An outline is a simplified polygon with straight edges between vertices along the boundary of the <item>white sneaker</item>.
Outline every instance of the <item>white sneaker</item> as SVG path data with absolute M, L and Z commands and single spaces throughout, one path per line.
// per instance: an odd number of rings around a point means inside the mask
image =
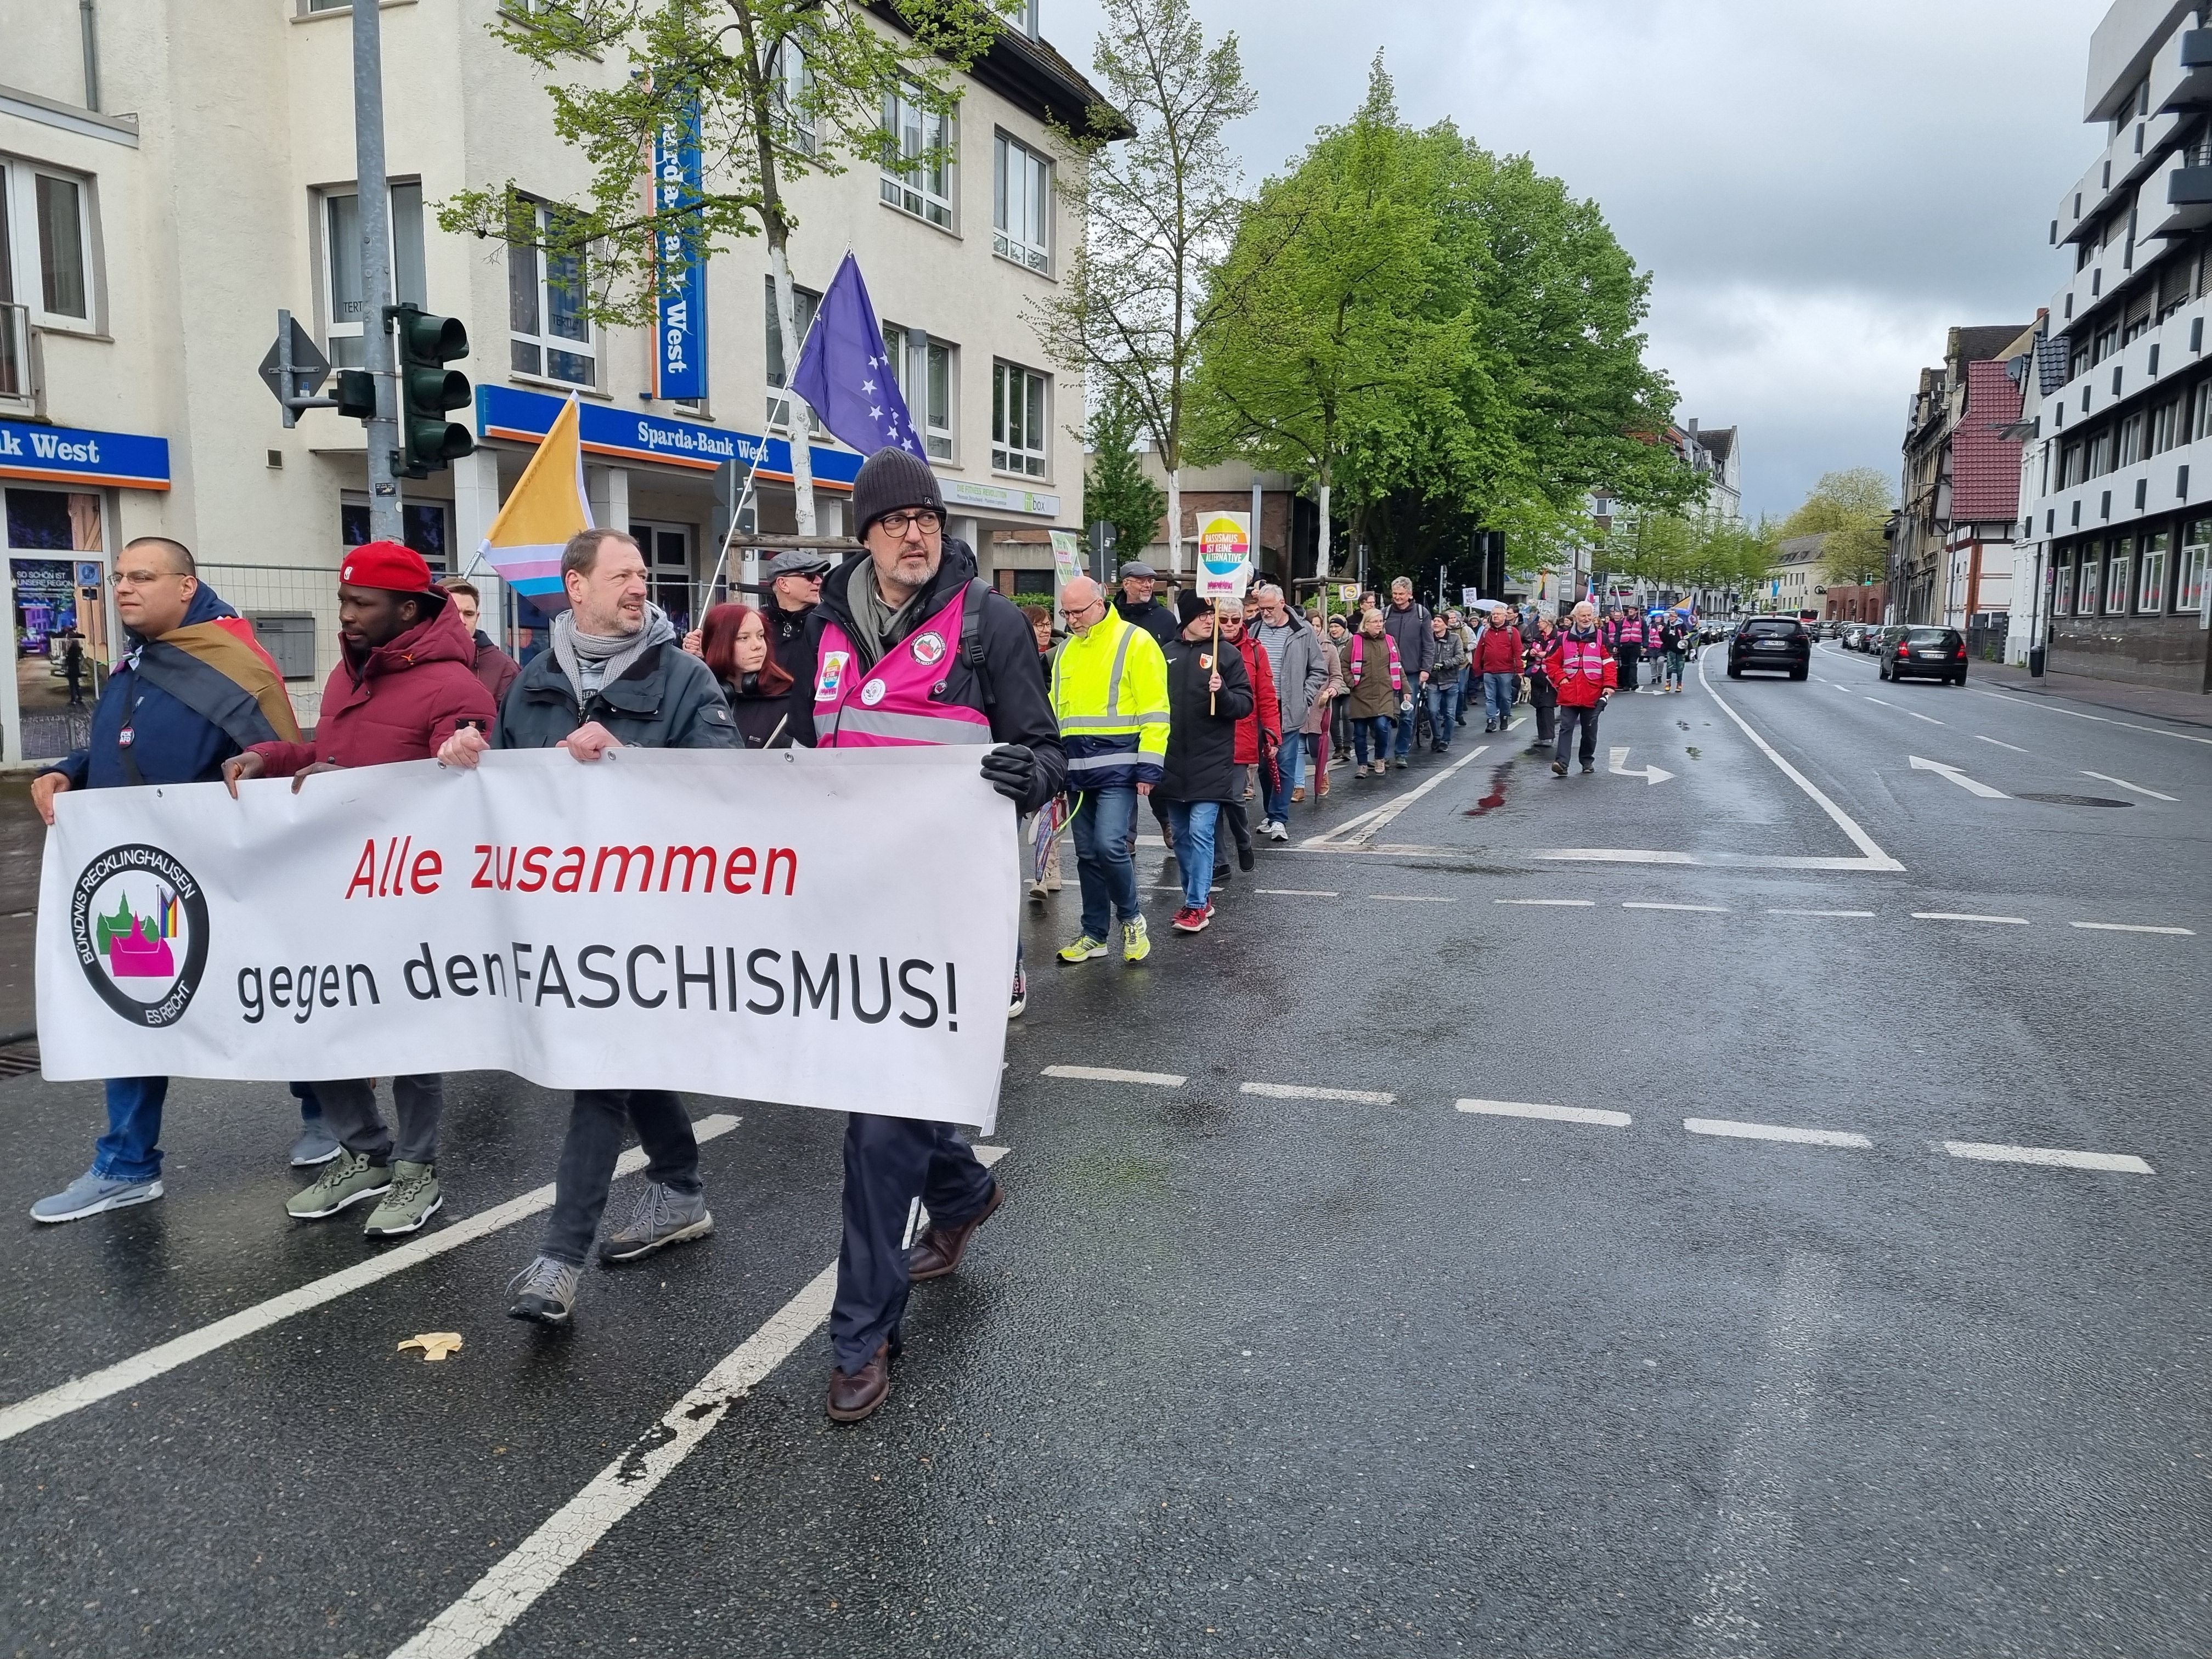
M 1280 821 L 1271 821 L 1264 829 L 1264 832 L 1269 838 L 1277 842 L 1288 842 L 1287 826 Z

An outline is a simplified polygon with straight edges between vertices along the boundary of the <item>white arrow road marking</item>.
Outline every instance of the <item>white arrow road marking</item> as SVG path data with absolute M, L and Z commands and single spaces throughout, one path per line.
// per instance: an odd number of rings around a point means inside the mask
M 2167 802 L 2175 802 L 2177 798 L 2135 784 L 2118 777 L 2084 769 L 2083 775 L 2149 798 Z
M 1628 745 L 1609 747 L 1608 771 L 1614 775 L 1644 778 L 1648 785 L 1656 785 L 1676 775 L 1653 764 L 1632 771 L 1625 763 L 1631 750 Z
M 1468 755 L 1393 799 L 1345 822 L 1324 835 L 1309 837 L 1298 844 L 1305 850 L 1357 851 L 1372 842 L 1376 835 L 1408 808 L 1485 753 L 1489 745 L 1477 745 Z
M 1909 757 L 1911 769 L 1929 771 L 1937 774 L 1977 796 L 1990 799 L 2008 799 L 2006 793 L 1966 775 L 1958 767 L 1927 759 L 1915 755 Z

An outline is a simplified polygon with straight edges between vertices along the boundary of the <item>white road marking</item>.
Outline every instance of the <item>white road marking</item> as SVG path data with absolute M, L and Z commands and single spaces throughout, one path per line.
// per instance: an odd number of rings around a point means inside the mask
M 1692 1133 L 1713 1136 L 1766 1139 L 1793 1143 L 1840 1147 L 1865 1148 L 1873 1145 L 1867 1136 L 1855 1133 L 1761 1124 L 1730 1120 L 1686 1118 L 1683 1121 L 1685 1129 Z
M 1188 1081 L 1185 1076 L 1114 1068 L 1055 1065 L 1044 1067 L 1041 1075 L 1067 1079 L 1128 1083 L 1167 1087 L 1181 1087 Z
M 1911 754 L 1909 757 L 1911 769 L 1933 773 L 1978 796 L 1987 799 L 2008 799 L 2005 793 L 1968 776 L 1960 768 Z
M 1289 1100 L 1330 1101 L 1366 1104 L 1388 1105 L 1395 1103 L 1397 1097 L 1390 1092 L 1326 1088 L 1247 1081 L 1240 1085 L 1240 1093 L 1262 1097 Z
M 2026 754 L 2031 752 L 2022 748 L 1988 736 L 1984 734 L 1974 733 L 1977 739 L 2016 753 Z
M 2193 930 L 2182 927 L 2113 923 L 2086 921 L 2074 921 L 2069 925 L 2076 929 L 2195 937 Z
M 1625 1112 L 1547 1104 L 1463 1098 L 1456 1101 L 1456 1109 L 1462 1113 L 1507 1116 L 1623 1127 L 1631 1126 L 1631 1115 Z
M 1323 836 L 1310 837 L 1300 843 L 1303 848 L 1327 850 L 1347 850 L 1371 842 L 1375 836 L 1405 811 L 1483 754 L 1490 745 L 1479 744 L 1461 758 L 1411 789 L 1381 805 L 1346 822 Z
M 1653 764 L 1648 764 L 1641 769 L 1631 769 L 1625 764 L 1632 749 L 1627 745 L 1609 746 L 1607 770 L 1612 775 L 1642 778 L 1651 787 L 1673 778 L 1677 775 Z
M 1278 890 L 1255 889 L 1255 893 L 1263 896 L 1316 896 L 1334 898 L 1340 896 L 1336 890 Z
M 1769 908 L 1765 913 L 1770 915 L 1828 918 L 1873 919 L 1876 913 L 1871 911 L 1843 909 L 1784 908 Z
M 1458 902 L 1455 897 L 1434 896 L 1416 896 L 1389 894 L 1373 894 L 1369 896 L 1371 900 L 1389 902 L 1452 903 Z
M 2118 777 L 2084 769 L 2082 775 L 2152 799 L 2173 803 L 2177 801 L 2177 798 L 2130 782 Z
M 1621 908 L 1648 910 L 1692 912 L 1717 914 L 1729 914 L 1729 907 L 1656 902 L 1623 902 Z
M 1586 908 L 1594 907 L 1595 901 L 1589 899 L 1558 898 L 1495 898 L 1492 902 L 1500 905 Z
M 1951 1157 L 1979 1161 L 2003 1162 L 2154 1175 L 2154 1169 L 2140 1157 L 2053 1148 L 1954 1141 L 1939 1143 Z
M 1701 655 L 1699 661 L 1699 681 L 1719 708 L 1742 730 L 1747 737 L 1843 830 L 1863 855 L 1863 860 L 1825 866 L 1785 866 L 1782 867 L 1837 867 L 1901 872 L 1905 866 L 1881 849 L 1862 828 L 1783 756 L 1710 686 Z
M 827 1318 L 835 1293 L 836 1267 L 833 1261 L 810 1281 L 579 1492 L 413 1638 L 392 1652 L 392 1659 L 469 1659 L 495 1642 L 623 1519 L 640 1506 L 750 1391 L 774 1372 Z M 1004 1157 L 1006 1148 L 979 1146 L 975 1153 L 988 1165 Z
M 2012 916 L 1965 913 L 1934 912 L 1911 912 L 1912 919 L 2008 925 L 2029 925 L 2028 919 Z
M 2135 723 L 2060 708 L 2033 699 L 2025 699 L 2002 693 L 1980 690 L 1976 693 L 2025 707 L 2038 708 L 2070 716 L 2212 746 L 2212 738 Z
M 1868 695 L 1863 694 L 1865 700 L 1886 708 L 1894 708 L 1899 707 L 1882 699 Z
M 1944 726 L 1948 723 L 1914 710 L 1905 710 L 1911 717 L 1921 719 L 1926 722 Z
M 1723 868 L 1855 872 L 1900 869 L 1904 866 L 1893 862 L 1876 864 L 1862 856 L 1771 856 L 1719 852 L 1699 854 L 1655 849 L 1585 848 L 1536 850 L 1528 855 L 1548 860 L 1644 864 Z M 1425 849 L 1443 854 L 1445 849 Z
M 253 1334 L 471 1243 L 551 1206 L 556 1188 L 550 1183 L 434 1232 L 424 1233 L 334 1273 L 325 1276 L 0 1410 L 0 1442 L 137 1386 Z M 694 1134 L 703 1144 L 738 1126 L 739 1117 L 717 1113 L 695 1121 Z M 647 1158 L 642 1149 L 630 1149 L 617 1163 L 617 1177 L 643 1169 Z

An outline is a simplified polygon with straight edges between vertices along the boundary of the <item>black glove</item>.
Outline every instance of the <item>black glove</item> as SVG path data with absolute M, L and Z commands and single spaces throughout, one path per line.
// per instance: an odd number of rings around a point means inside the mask
M 1601 693 L 1595 706 L 1598 711 L 1601 714 L 1608 705 L 1613 692 L 1608 690 Z
M 981 770 L 982 777 L 998 793 L 1018 804 L 1028 801 L 1036 773 L 1036 755 L 1028 745 L 1008 744 L 992 748 L 982 758 Z

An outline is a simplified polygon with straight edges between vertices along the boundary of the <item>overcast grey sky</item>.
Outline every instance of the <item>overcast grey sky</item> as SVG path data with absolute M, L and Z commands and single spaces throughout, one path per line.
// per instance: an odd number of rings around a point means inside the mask
M 1383 48 L 1405 118 L 1419 125 L 1444 118 L 1493 152 L 1519 152 L 1597 203 L 1630 254 L 1653 276 L 1650 354 L 1679 389 L 1678 417 L 1741 428 L 1747 514 L 1787 513 L 1823 471 L 1869 465 L 1895 478 L 1905 404 L 1920 367 L 1940 361 L 1948 325 L 2030 320 L 2066 275 L 2046 236 L 2055 204 L 2100 151 L 2101 136 L 2080 122 L 2087 42 L 2106 0 L 1861 0 L 1840 8 L 1799 0 L 1194 0 L 1210 35 L 1235 29 L 1260 108 L 1231 131 L 1254 180 L 1285 167 L 1319 125 L 1345 119 L 1362 95 L 1371 53 Z M 1096 0 L 1042 0 L 1044 33 L 1086 70 L 1099 11 Z

